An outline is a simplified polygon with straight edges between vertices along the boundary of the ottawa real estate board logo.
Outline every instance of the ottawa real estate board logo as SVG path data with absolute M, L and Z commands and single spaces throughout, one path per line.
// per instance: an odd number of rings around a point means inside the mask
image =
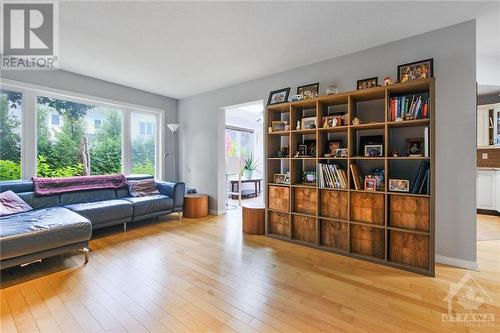
M 491 312 L 491 307 L 487 306 L 494 303 L 494 301 L 487 292 L 472 275 L 470 272 L 466 272 L 458 282 L 450 284 L 448 293 L 443 300 L 448 303 L 448 313 L 442 313 L 442 324 L 446 326 L 475 327 L 495 327 L 495 314 Z
M 2 33 L 1 70 L 46 70 L 57 69 L 58 65 L 58 5 L 56 1 L 43 1 L 37 2 L 15 1 L 2 1 L 1 9 L 2 25 Z

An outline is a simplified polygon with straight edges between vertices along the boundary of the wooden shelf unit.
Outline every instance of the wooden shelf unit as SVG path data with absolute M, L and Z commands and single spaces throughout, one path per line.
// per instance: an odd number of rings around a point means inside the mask
M 266 125 L 270 127 L 273 120 L 287 120 L 291 131 L 267 133 L 265 140 L 265 150 L 267 173 L 265 185 L 266 197 L 266 234 L 270 237 L 426 275 L 434 276 L 435 236 L 434 216 L 435 180 L 435 87 L 434 77 L 386 86 L 270 106 L 266 110 Z M 394 122 L 390 120 L 390 97 L 397 95 L 410 95 L 428 92 L 430 114 L 429 118 Z M 403 169 L 413 170 L 416 175 L 416 166 L 423 161 L 429 161 L 430 183 L 429 194 L 416 194 L 388 191 L 388 180 Z M 323 188 L 315 184 L 302 184 L 302 174 L 304 170 L 317 171 L 317 163 L 338 163 L 347 173 L 347 189 Z M 389 157 L 393 140 L 401 139 L 393 144 L 401 146 L 406 134 L 410 135 L 419 131 L 423 132 L 423 127 L 428 127 L 429 141 L 429 157 Z M 373 167 L 384 169 L 385 190 L 377 191 L 355 190 L 349 166 L 358 163 L 368 168 Z M 383 135 L 383 156 L 374 158 L 359 156 L 357 146 L 359 133 Z M 346 158 L 323 157 L 329 136 L 342 139 L 349 153 Z M 322 128 L 322 117 L 328 114 L 328 107 L 337 112 L 343 108 L 346 113 L 347 125 L 333 128 Z M 294 153 L 304 139 L 316 141 L 316 156 L 293 158 Z M 316 116 L 318 128 L 295 130 L 296 124 L 301 118 Z M 290 184 L 273 184 L 273 174 L 290 172 Z M 287 157 L 277 158 L 276 153 L 281 147 L 287 147 L 290 153 Z M 368 122 L 352 126 L 352 119 L 356 116 Z M 397 136 L 393 131 L 401 131 Z

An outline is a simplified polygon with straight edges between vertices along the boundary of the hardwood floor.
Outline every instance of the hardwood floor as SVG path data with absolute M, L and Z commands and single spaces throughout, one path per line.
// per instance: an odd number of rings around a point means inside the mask
M 478 224 L 477 225 L 477 241 L 492 240 L 500 240 L 500 216 L 482 215 L 478 214 L 477 217 Z
M 139 223 L 123 233 L 119 227 L 97 232 L 92 241 L 90 262 L 82 267 L 83 255 L 56 257 L 34 265 L 2 271 L 1 310 L 1 332 L 229 332 L 500 332 L 500 321 L 493 327 L 447 327 L 442 325 L 441 318 L 448 310 L 445 298 L 452 283 L 458 282 L 468 271 L 441 265 L 437 266 L 437 277 L 432 278 L 377 265 L 260 236 L 241 236 L 240 210 L 234 210 L 225 216 L 177 221 L 175 216 L 165 218 L 164 222 Z M 500 317 L 500 241 L 481 241 L 477 247 L 481 272 L 469 272 L 491 298 L 479 307 L 478 312 L 494 314 L 498 321 Z

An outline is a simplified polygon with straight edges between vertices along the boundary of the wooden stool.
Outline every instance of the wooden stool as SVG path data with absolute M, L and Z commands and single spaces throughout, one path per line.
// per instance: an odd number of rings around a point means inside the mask
M 265 209 L 263 204 L 251 204 L 250 203 L 242 205 L 242 228 L 244 233 L 262 235 L 265 233 Z
M 183 216 L 189 218 L 195 218 L 204 217 L 208 215 L 208 195 L 204 194 L 187 194 L 184 199 Z

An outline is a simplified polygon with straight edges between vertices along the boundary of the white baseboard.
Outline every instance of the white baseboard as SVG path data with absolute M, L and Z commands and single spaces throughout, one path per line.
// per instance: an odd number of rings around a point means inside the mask
M 217 215 L 222 215 L 226 214 L 226 210 L 225 209 L 223 210 L 215 210 L 209 209 L 209 213 L 210 215 L 214 215 L 219 216 Z
M 455 258 L 436 254 L 435 259 L 436 263 L 438 263 L 456 267 L 463 268 L 470 270 L 479 271 L 479 265 L 476 261 L 472 261 Z

